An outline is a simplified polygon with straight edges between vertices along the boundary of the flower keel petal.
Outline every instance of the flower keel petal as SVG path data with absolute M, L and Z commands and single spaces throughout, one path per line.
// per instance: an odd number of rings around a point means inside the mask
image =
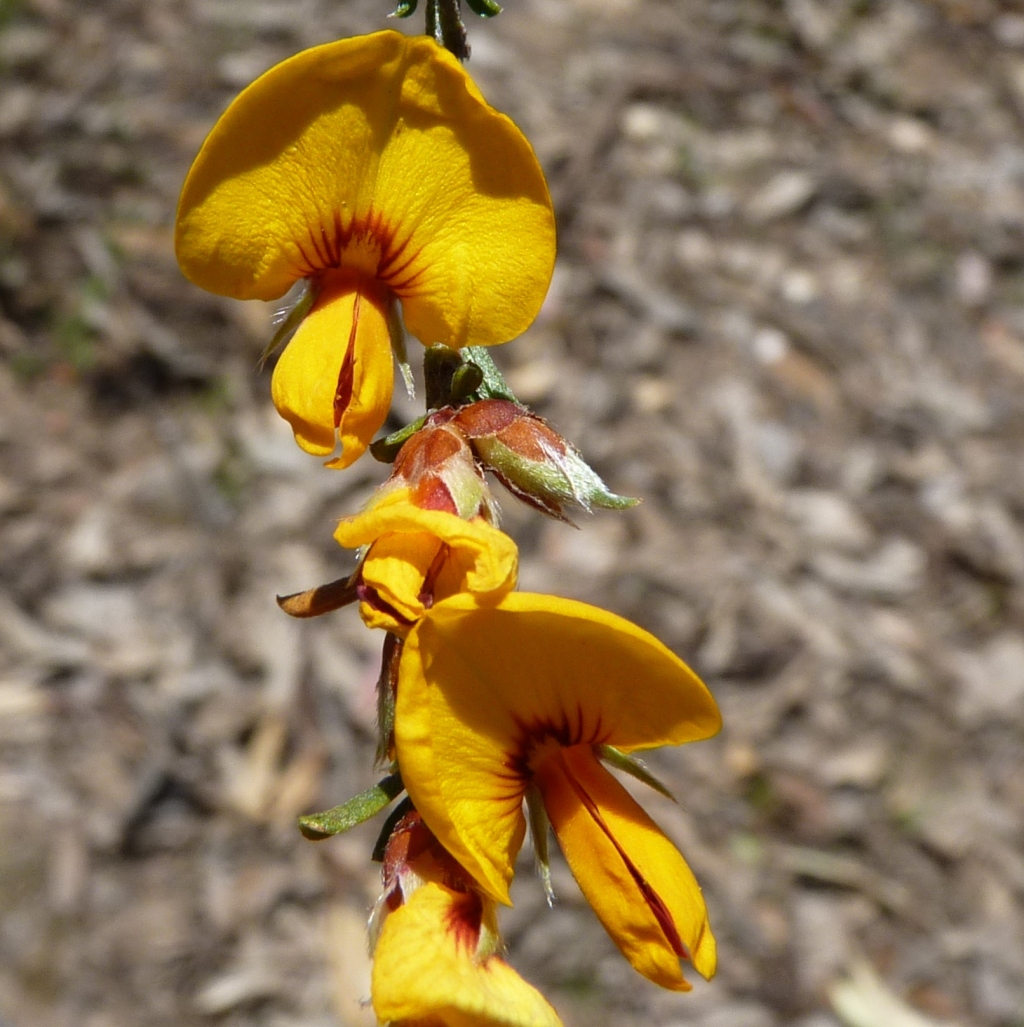
M 701 891 L 682 855 L 629 794 L 600 764 L 588 745 L 559 750 L 542 761 L 536 769 L 536 780 L 560 846 L 585 896 L 623 955 L 639 972 L 661 986 L 674 990 L 691 990 L 680 969 L 680 958 L 689 959 L 703 977 L 711 977 L 716 967 L 715 945 Z
M 290 423 L 300 448 L 318 457 L 332 454 L 340 437 L 343 452 L 327 466 L 345 468 L 361 455 L 385 420 L 390 407 L 394 377 L 385 298 L 370 284 L 341 274 L 326 281 L 316 302 L 279 358 L 272 379 L 272 398 L 279 413 Z

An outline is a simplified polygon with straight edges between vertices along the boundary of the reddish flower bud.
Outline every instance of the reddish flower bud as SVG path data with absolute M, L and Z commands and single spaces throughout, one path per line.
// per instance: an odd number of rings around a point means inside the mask
M 435 416 L 403 445 L 394 462 L 392 474 L 384 488 L 407 487 L 411 489 L 410 501 L 425 510 L 437 510 L 455 514 L 467 520 L 482 515 L 489 520 L 493 519 L 492 499 L 484 477 L 476 462 L 465 436 L 454 424 L 446 423 Z
M 530 505 L 560 520 L 569 521 L 564 508 L 575 505 L 590 513 L 592 507 L 622 509 L 636 505 L 637 500 L 613 494 L 574 447 L 541 418 L 510 400 L 488 399 L 460 408 L 451 423 L 465 433 L 480 461 L 516 496 Z

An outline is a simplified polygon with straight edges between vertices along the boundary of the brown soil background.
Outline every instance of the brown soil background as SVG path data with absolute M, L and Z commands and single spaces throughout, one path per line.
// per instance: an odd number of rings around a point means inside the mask
M 721 951 L 719 976 L 690 995 L 666 995 L 626 967 L 558 865 L 559 905 L 547 912 L 525 858 L 505 927 L 513 963 L 548 992 L 570 1026 L 881 1027 L 1024 1026 L 1024 11 L 983 0 L 511 0 L 495 22 L 470 21 L 473 75 L 530 136 L 548 173 L 559 216 L 560 263 L 545 311 L 525 337 L 498 353 L 517 391 L 579 444 L 614 488 L 644 498 L 636 511 L 587 518 L 578 532 L 502 502 L 523 554 L 522 587 L 594 600 L 649 627 L 704 674 L 725 711 L 723 735 L 653 760 L 681 801 L 644 800 L 688 856 L 705 887 Z M 331 539 L 333 521 L 359 507 L 384 470 L 367 458 L 340 475 L 298 452 L 269 403 L 269 376 L 254 365 L 268 336 L 270 309 L 206 296 L 179 277 L 170 240 L 177 190 L 204 135 L 235 91 L 272 63 L 305 46 L 385 25 L 386 3 L 359 0 L 0 0 L 0 1020 L 5 1026 L 369 1025 L 363 923 L 378 882 L 368 856 L 376 826 L 315 846 L 297 835 L 295 815 L 340 801 L 372 781 L 372 691 L 380 642 L 348 611 L 300 625 L 279 614 L 273 597 L 341 575 L 350 564 Z M 400 397 L 395 427 L 417 410 Z

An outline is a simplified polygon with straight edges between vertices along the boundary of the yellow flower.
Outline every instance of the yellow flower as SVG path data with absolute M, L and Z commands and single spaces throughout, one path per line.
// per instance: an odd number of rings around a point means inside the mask
M 554 222 L 544 177 L 530 146 L 513 123 L 488 105 L 456 59 L 429 39 L 386 31 L 312 48 L 272 68 L 240 94 L 211 131 L 186 180 L 176 218 L 176 252 L 185 275 L 207 290 L 241 299 L 278 299 L 299 279 L 311 280 L 316 301 L 277 365 L 271 390 L 279 411 L 291 424 L 300 447 L 316 455 L 331 455 L 340 437 L 343 452 L 329 466 L 346 466 L 361 454 L 387 414 L 393 383 L 391 348 L 395 302 L 400 299 L 406 326 L 422 343 L 453 346 L 501 344 L 521 333 L 535 317 L 546 292 L 554 262 Z
M 349 549 L 370 545 L 360 571 L 360 613 L 368 627 L 379 627 L 402 636 L 434 603 L 461 592 L 472 605 L 496 604 L 515 585 L 518 551 L 512 539 L 480 518 L 466 520 L 448 511 L 423 509 L 410 501 L 410 488 L 400 488 L 387 492 L 360 514 L 340 521 L 334 536 L 338 542 Z
M 498 932 L 494 902 L 478 893 L 462 868 L 444 850 L 416 812 L 409 812 L 398 822 L 388 840 L 383 859 L 384 890 L 371 917 L 371 936 L 374 941 L 374 963 L 371 987 L 373 1006 L 379 1018 L 399 1027 L 421 1025 L 455 1027 L 562 1027 L 552 1007 L 499 957 L 503 945 Z
M 482 923 L 488 935 L 497 936 L 493 902 L 471 891 L 457 891 L 431 880 L 415 890 L 402 906 L 388 915 L 375 950 L 371 984 L 372 1003 L 379 1020 L 393 1025 L 426 1024 L 438 1027 L 561 1027 L 561 1022 L 551 1005 L 496 954 L 478 955 Z
M 511 593 L 496 607 L 479 609 L 459 595 L 428 610 L 408 634 L 400 666 L 395 723 L 397 757 L 409 795 L 429 828 L 491 898 L 507 903 L 514 862 L 526 832 L 522 803 L 529 785 L 538 788 L 564 854 L 586 898 L 624 955 L 638 971 L 666 988 L 688 990 L 678 960 L 686 957 L 705 978 L 715 972 L 715 944 L 700 889 L 681 855 L 623 787 L 599 763 L 596 746 L 609 745 L 626 752 L 709 737 L 721 727 L 717 705 L 698 678 L 657 639 L 620 617 L 581 603 L 539 595 Z

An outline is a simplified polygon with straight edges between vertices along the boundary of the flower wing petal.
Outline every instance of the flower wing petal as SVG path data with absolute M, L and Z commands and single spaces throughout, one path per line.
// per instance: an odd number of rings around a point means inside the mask
M 690 959 L 699 973 L 708 979 L 714 973 L 716 961 L 715 945 L 700 887 L 681 854 L 616 779 L 599 764 L 589 746 L 561 750 L 540 763 L 536 779 L 559 844 L 587 900 L 624 956 L 639 972 L 661 986 L 674 990 L 690 990 L 680 968 L 680 958 Z
M 381 1022 L 429 1021 L 451 1027 L 562 1027 L 555 1011 L 540 994 L 496 955 L 477 962 L 469 939 L 460 932 L 460 908 L 470 897 L 430 881 L 416 890 L 402 907 L 388 915 L 375 951 L 372 978 L 372 1005 Z

